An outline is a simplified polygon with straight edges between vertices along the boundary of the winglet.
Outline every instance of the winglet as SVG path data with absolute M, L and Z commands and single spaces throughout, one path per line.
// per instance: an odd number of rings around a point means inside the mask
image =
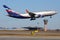
M 29 13 L 29 12 L 26 8 L 26 12 Z

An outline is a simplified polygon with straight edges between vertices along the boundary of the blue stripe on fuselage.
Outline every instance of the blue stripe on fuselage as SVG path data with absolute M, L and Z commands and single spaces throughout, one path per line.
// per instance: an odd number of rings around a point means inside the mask
M 9 16 L 15 18 L 22 18 L 20 19 L 27 18 L 31 18 L 29 17 L 23 16 L 18 14 L 14 12 L 8 12 Z

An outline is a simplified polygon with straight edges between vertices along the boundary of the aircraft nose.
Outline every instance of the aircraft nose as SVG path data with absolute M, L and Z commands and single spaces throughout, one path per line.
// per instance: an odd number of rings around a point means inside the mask
M 57 14 L 57 11 L 52 12 L 55 14 Z

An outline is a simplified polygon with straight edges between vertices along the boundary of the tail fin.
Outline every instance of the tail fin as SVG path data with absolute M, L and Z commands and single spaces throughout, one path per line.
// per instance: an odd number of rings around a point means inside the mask
M 10 9 L 12 8 L 7 7 L 9 6 L 3 5 L 4 8 Z
M 17 15 L 17 13 L 7 6 L 5 5 L 3 5 L 4 8 L 8 8 L 6 10 L 9 15 Z

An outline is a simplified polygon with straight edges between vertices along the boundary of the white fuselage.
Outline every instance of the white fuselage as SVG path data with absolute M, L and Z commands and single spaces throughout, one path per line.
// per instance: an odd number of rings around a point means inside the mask
M 57 11 L 44 11 L 40 12 L 32 12 L 37 15 L 34 16 L 37 17 L 40 15 L 41 16 L 45 16 L 43 17 L 47 16 L 51 16 L 57 13 L 55 12 Z M 29 17 L 31 16 L 27 13 L 25 14 L 19 14 L 25 17 Z
M 40 18 L 48 16 L 52 16 L 52 15 L 56 14 L 56 11 L 48 11 L 36 12 L 31 12 L 26 9 L 26 12 L 28 13 L 23 14 L 19 14 L 16 12 L 12 10 L 12 9 L 5 5 L 3 5 L 4 9 L 5 7 L 9 17 L 17 18 L 21 19 L 20 18 L 24 19 L 25 18 L 31 18 L 31 20 L 35 20 L 35 19 L 40 17 Z

